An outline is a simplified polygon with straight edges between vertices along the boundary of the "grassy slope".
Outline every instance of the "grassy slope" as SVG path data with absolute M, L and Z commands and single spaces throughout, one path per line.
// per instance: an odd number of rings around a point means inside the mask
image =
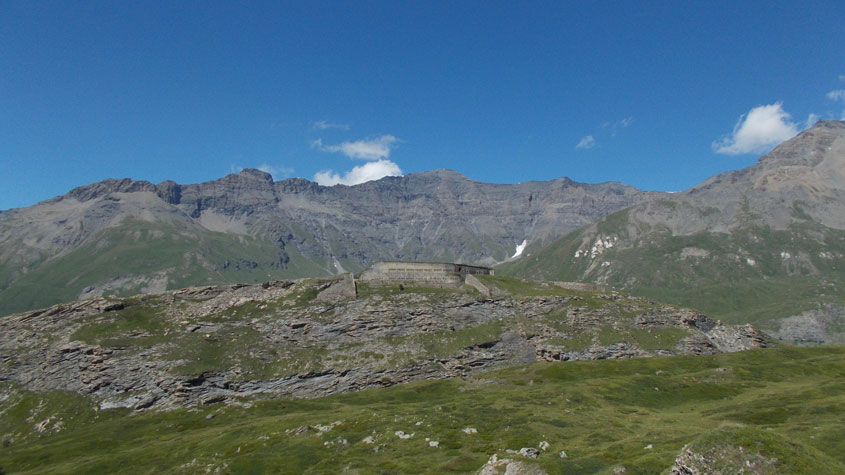
M 497 268 L 498 273 L 536 279 L 580 281 L 595 281 L 606 275 L 604 284 L 661 301 L 693 308 L 731 323 L 761 322 L 768 319 L 793 315 L 823 303 L 845 303 L 845 294 L 839 291 L 845 283 L 845 271 L 840 260 L 820 257 L 821 252 L 845 253 L 845 232 L 806 222 L 782 231 L 761 227 L 748 227 L 731 233 L 700 233 L 688 236 L 674 236 L 665 229 L 640 227 L 637 237 L 631 238 L 634 247 L 608 249 L 598 259 L 609 262 L 612 271 L 600 267 L 589 269 L 590 259 L 572 257 L 581 245 L 585 229 L 573 232 L 532 255 Z M 626 210 L 607 217 L 598 223 L 598 231 L 603 236 L 617 235 L 623 240 L 629 236 L 628 228 L 631 224 Z M 711 255 L 705 258 L 681 258 L 683 248 L 698 248 L 710 251 Z M 780 255 L 785 251 L 794 256 L 803 255 L 803 263 L 797 264 L 785 261 Z
M 361 473 L 420 473 L 471 472 L 479 469 L 491 454 L 549 442 L 550 448 L 536 461 L 552 473 L 598 473 L 623 464 L 630 473 L 657 473 L 668 468 L 684 444 L 742 446 L 747 451 L 777 458 L 780 473 L 843 473 L 845 469 L 845 381 L 845 347 L 810 349 L 783 348 L 704 357 L 673 357 L 531 365 L 486 373 L 467 380 L 423 382 L 311 400 L 281 400 L 257 402 L 250 408 L 218 405 L 160 413 L 128 414 L 122 410 L 93 411 L 80 396 L 65 393 L 33 394 L 2 386 L 9 398 L 0 403 L 0 434 L 5 442 L 0 449 L 0 461 L 7 472 L 37 473 L 52 472 L 96 473 L 121 472 L 192 473 L 223 467 L 229 472 L 337 473 L 345 469 L 359 469 Z M 31 428 L 52 416 L 45 432 L 37 435 Z M 339 425 L 324 434 L 312 427 L 340 421 Z M 404 441 L 393 433 L 399 430 L 415 435 Z M 439 448 L 429 447 L 425 438 L 439 441 Z M 478 434 L 464 434 L 464 427 L 476 427 Z M 373 446 L 361 442 L 367 435 L 375 439 Z M 64 430 L 50 432 L 60 419 Z M 296 429 L 305 426 L 313 428 L 297 436 Z
M 290 260 L 285 267 L 278 265 L 282 256 L 280 249 L 272 243 L 259 238 L 214 232 L 199 228 L 188 230 L 170 224 L 131 220 L 117 227 L 108 229 L 67 255 L 42 262 L 7 288 L 0 291 L 0 315 L 49 306 L 57 303 L 75 300 L 86 287 L 118 277 L 152 274 L 164 270 L 168 276 L 168 289 L 174 289 L 195 285 L 266 281 L 279 278 L 299 277 L 326 273 L 319 266 L 307 260 L 292 249 L 288 250 Z M 145 283 L 115 292 L 119 295 L 133 295 L 141 292 Z M 235 266 L 244 262 L 256 262 L 258 267 L 245 265 Z M 226 261 L 230 263 L 227 269 L 223 267 Z

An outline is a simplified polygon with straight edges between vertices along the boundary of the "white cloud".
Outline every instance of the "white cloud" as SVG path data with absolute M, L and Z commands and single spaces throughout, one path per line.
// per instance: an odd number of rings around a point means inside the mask
M 810 113 L 807 119 L 805 124 L 805 128 L 809 128 L 813 126 L 821 118 L 818 114 L 812 113 Z
M 614 122 L 603 122 L 601 125 L 602 128 L 610 128 L 614 129 L 621 128 L 625 128 L 629 126 L 633 121 L 633 117 L 630 116 Z
M 735 155 L 741 154 L 766 152 L 769 148 L 782 142 L 796 135 L 799 131 L 796 123 L 792 122 L 790 114 L 783 110 L 781 102 L 755 107 L 746 114 L 740 117 L 735 126 L 731 136 L 712 142 L 712 148 L 717 153 Z
M 329 129 L 334 129 L 349 130 L 351 126 L 347 124 L 333 123 L 329 122 L 325 120 L 321 120 L 313 123 L 312 126 L 316 129 L 324 130 Z
M 587 135 L 581 139 L 575 148 L 578 149 L 589 149 L 595 147 L 596 143 L 595 138 L 591 135 Z
M 315 140 L 311 145 L 322 151 L 329 152 L 340 152 L 351 158 L 355 158 L 369 160 L 380 160 L 389 158 L 392 147 L 400 140 L 391 135 L 383 135 L 383 136 L 368 140 L 360 140 L 352 142 L 343 142 L 337 145 L 324 145 L 321 139 Z
M 397 164 L 388 160 L 383 159 L 375 161 L 369 162 L 353 168 L 342 176 L 330 170 L 322 171 L 315 174 L 313 180 L 317 183 L 324 186 L 333 186 L 338 184 L 349 185 L 349 186 L 379 179 L 388 176 L 402 176 L 403 173 Z
M 845 101 L 845 90 L 841 89 L 839 90 L 834 90 L 827 93 L 826 96 L 829 99 L 834 101 L 838 101 L 840 100 Z
M 609 121 L 601 123 L 601 128 L 606 129 L 610 129 L 610 133 L 611 137 L 616 137 L 618 129 L 627 128 L 633 121 L 633 117 L 630 116 L 614 122 L 609 122 Z
M 829 99 L 833 101 L 841 101 L 845 102 L 845 89 L 840 89 L 838 90 L 834 90 L 827 93 L 826 96 Z M 839 80 L 845 82 L 845 75 L 840 75 Z M 845 120 L 845 109 L 842 112 L 841 120 Z

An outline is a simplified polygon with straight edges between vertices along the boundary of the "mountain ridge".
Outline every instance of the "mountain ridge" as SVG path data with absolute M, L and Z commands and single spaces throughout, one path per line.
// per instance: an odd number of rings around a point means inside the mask
M 9 210 L 0 215 L 0 314 L 103 293 L 133 294 L 147 288 L 177 288 L 189 285 L 251 282 L 361 271 L 377 260 L 446 260 L 490 265 L 510 259 L 522 242 L 530 249 L 628 205 L 664 196 L 658 192 L 645 192 L 620 183 L 582 184 L 567 178 L 509 185 L 476 182 L 448 169 L 380 179 L 358 185 L 325 187 L 298 177 L 275 182 L 270 174 L 250 168 L 212 181 L 184 186 L 168 180 L 157 184 L 129 179 L 109 179 L 75 188 L 63 195 L 27 208 Z M 182 249 L 154 262 L 148 255 L 168 252 L 164 248 Z M 110 262 L 91 263 L 107 255 Z
M 770 321 L 772 331 L 779 331 L 777 319 L 816 314 L 832 332 L 823 341 L 840 341 L 837 321 L 845 321 L 845 300 L 841 287 L 845 281 L 845 161 L 845 121 L 822 121 L 782 144 L 745 169 L 719 174 L 692 188 L 622 210 L 563 237 L 534 254 L 501 266 L 499 271 L 525 277 L 596 282 L 666 302 L 688 306 L 731 321 Z M 818 340 L 808 331 L 806 341 Z
M 106 178 L 84 185 L 77 186 L 64 194 L 43 200 L 30 206 L 0 210 L 6 212 L 24 209 L 41 204 L 51 203 L 71 198 L 81 201 L 87 201 L 114 192 L 134 192 L 147 191 L 155 193 L 165 201 L 172 204 L 180 204 L 182 191 L 186 188 L 191 189 L 195 187 L 212 186 L 218 183 L 237 183 L 246 179 L 268 182 L 283 193 L 298 193 L 322 189 L 368 187 L 383 189 L 383 183 L 406 179 L 421 182 L 446 179 L 493 187 L 497 186 L 506 187 L 521 185 L 539 185 L 556 183 L 587 188 L 607 186 L 617 186 L 633 189 L 637 188 L 615 180 L 594 183 L 578 182 L 567 176 L 546 180 L 531 180 L 515 183 L 497 183 L 474 180 L 455 170 L 444 168 L 412 173 L 400 176 L 389 176 L 354 185 L 339 184 L 326 186 L 301 177 L 286 178 L 281 180 L 275 180 L 270 173 L 255 168 L 245 168 L 237 173 L 231 173 L 220 178 L 198 183 L 181 184 L 170 180 L 165 180 L 157 184 L 144 180 L 137 180 L 129 177 L 119 178 Z M 637 190 L 646 193 L 667 193 L 654 190 Z

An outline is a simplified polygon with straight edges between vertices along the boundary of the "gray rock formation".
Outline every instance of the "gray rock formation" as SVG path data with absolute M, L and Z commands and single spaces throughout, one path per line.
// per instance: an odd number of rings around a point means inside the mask
M 777 328 L 769 334 L 775 337 L 801 346 L 811 346 L 825 344 L 845 344 L 845 306 L 829 304 L 815 309 L 805 311 L 798 315 L 776 320 L 774 324 Z
M 742 447 L 725 445 L 709 447 L 704 450 L 698 450 L 689 444 L 682 448 L 669 473 L 676 475 L 698 475 L 737 474 L 762 475 L 784 473 L 778 465 L 778 459 L 763 455 L 752 449 L 746 449 Z
M 478 475 L 547 475 L 548 473 L 536 464 L 533 464 L 507 458 L 503 459 L 499 459 L 494 457 L 485 464 L 478 473 Z
M 708 354 L 766 346 L 766 339 L 750 327 L 726 327 L 693 312 L 616 294 L 581 295 L 568 293 L 554 286 L 532 286 L 533 296 L 548 288 L 549 296 L 485 298 L 470 287 L 457 290 L 360 288 L 358 298 L 346 297 L 350 278 L 275 282 L 260 285 L 192 288 L 124 299 L 100 297 L 0 319 L 0 381 L 11 381 L 33 391 L 68 390 L 91 396 L 101 407 L 160 408 L 231 401 L 250 396 L 315 397 L 417 380 L 458 377 L 504 365 L 536 362 L 683 354 Z

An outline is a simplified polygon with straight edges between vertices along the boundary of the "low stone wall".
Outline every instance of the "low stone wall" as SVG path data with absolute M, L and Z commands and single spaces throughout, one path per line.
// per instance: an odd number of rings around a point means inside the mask
M 563 282 L 557 281 L 551 283 L 557 286 L 568 290 L 583 291 L 591 291 L 604 290 L 595 284 L 590 283 L 572 282 Z

